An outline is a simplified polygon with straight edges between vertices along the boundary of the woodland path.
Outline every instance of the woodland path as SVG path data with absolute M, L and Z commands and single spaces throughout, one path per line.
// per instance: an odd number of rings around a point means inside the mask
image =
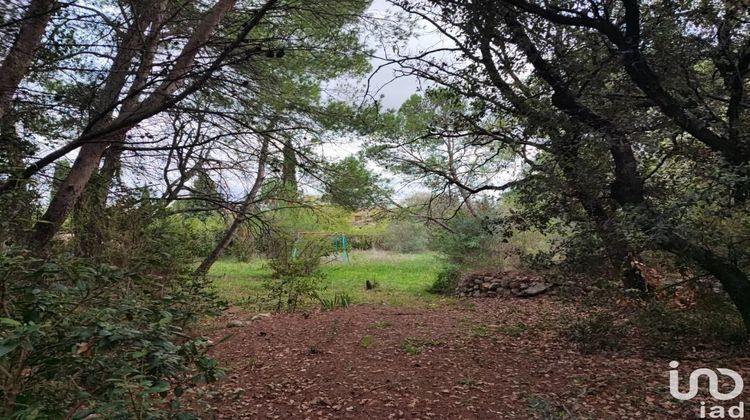
M 211 324 L 209 335 L 214 340 L 233 335 L 215 348 L 212 354 L 230 369 L 223 380 L 198 390 L 206 417 L 228 419 L 260 418 L 299 419 L 334 418 L 357 419 L 467 419 L 590 418 L 594 419 L 695 418 L 701 397 L 685 403 L 673 399 L 668 392 L 668 359 L 653 357 L 638 346 L 638 336 L 620 351 L 585 355 L 563 336 L 562 325 L 581 315 L 575 307 L 551 296 L 528 299 L 474 299 L 423 309 L 365 305 L 309 314 L 284 314 L 257 320 L 237 329 L 224 327 L 230 319 L 248 319 L 251 315 L 236 309 Z M 728 365 L 750 378 L 750 370 L 737 369 L 748 361 L 722 354 L 694 351 L 683 356 L 682 377 L 684 387 L 691 368 Z

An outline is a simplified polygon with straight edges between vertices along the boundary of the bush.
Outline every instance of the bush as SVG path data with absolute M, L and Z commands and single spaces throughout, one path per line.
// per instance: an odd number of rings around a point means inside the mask
M 203 219 L 172 214 L 159 203 L 155 203 L 138 196 L 125 196 L 107 210 L 106 221 L 102 241 L 100 259 L 121 268 L 140 271 L 145 270 L 158 271 L 162 276 L 183 270 L 194 262 L 195 258 L 202 258 L 210 253 L 215 245 L 217 238 L 225 229 L 224 221 L 218 216 L 214 215 Z M 87 228 L 82 225 L 78 230 Z
M 258 245 L 255 239 L 255 235 L 251 228 L 251 227 L 245 225 L 240 227 L 236 233 L 228 251 L 234 257 L 241 262 L 250 262 L 257 253 L 258 249 Z
M 520 230 L 516 228 L 512 217 L 500 214 L 501 209 L 485 209 L 485 214 L 475 217 L 462 213 L 447 222 L 450 230 L 443 229 L 435 231 L 431 237 L 430 244 L 430 249 L 443 253 L 451 263 L 476 271 L 494 271 L 520 268 L 532 256 L 546 251 L 551 247 L 547 236 L 534 229 Z
M 386 226 L 385 231 L 378 236 L 377 241 L 378 247 L 384 250 L 402 253 L 415 253 L 424 252 L 427 248 L 429 240 L 429 234 L 427 229 L 424 224 L 408 221 L 394 221 Z
M 745 342 L 747 338 L 741 319 L 730 303 L 720 296 L 708 294 L 700 297 L 697 304 L 689 308 L 680 308 L 670 307 L 666 302 L 655 300 L 650 302 L 634 319 L 634 324 L 650 346 L 659 356 L 668 357 L 679 357 L 682 348 L 688 348 L 696 343 L 708 343 L 713 346 L 717 344 L 736 344 Z
M 435 281 L 428 290 L 429 293 L 445 295 L 450 295 L 454 294 L 459 283 L 461 275 L 459 268 L 455 266 L 449 266 L 440 271 Z
M 431 239 L 430 246 L 435 250 L 444 254 L 452 263 L 460 265 L 471 265 L 470 262 L 477 259 L 477 256 L 484 255 L 492 235 L 483 222 L 479 219 L 464 215 L 459 215 L 448 223 L 452 231 L 442 230 L 435 233 Z
M 186 389 L 200 383 L 214 380 L 221 372 L 216 363 L 205 355 L 209 347 L 208 340 L 187 336 L 186 326 L 200 316 L 216 308 L 212 296 L 206 293 L 203 284 L 186 277 L 165 277 L 145 275 L 78 258 L 54 258 L 46 262 L 35 259 L 20 251 L 10 251 L 0 255 L 0 276 L 6 317 L 0 319 L 0 391 L 3 398 L 3 418 L 82 418 L 92 415 L 98 418 L 162 418 L 183 415 L 179 399 Z
M 287 311 L 294 312 L 298 306 L 310 300 L 315 300 L 324 276 L 319 270 L 320 260 L 330 246 L 328 238 L 314 238 L 310 239 L 294 238 L 288 235 L 278 234 L 272 240 L 272 245 L 269 252 L 269 266 L 273 272 L 273 278 L 267 281 L 264 285 L 270 294 L 270 299 L 276 302 L 276 311 L 282 310 L 286 305 Z

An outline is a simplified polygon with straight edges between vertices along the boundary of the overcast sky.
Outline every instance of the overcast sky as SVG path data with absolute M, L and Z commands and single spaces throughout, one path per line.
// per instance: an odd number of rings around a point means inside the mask
M 396 55 L 393 50 L 394 45 L 401 56 L 412 55 L 418 52 L 437 47 L 445 46 L 446 40 L 433 28 L 424 23 L 413 25 L 411 23 L 413 34 L 404 44 L 395 44 L 393 40 L 383 38 L 374 30 L 367 31 L 365 42 L 374 52 L 370 62 L 372 66 L 372 71 L 369 77 L 354 80 L 350 79 L 337 80 L 331 83 L 331 96 L 360 102 L 364 100 L 378 98 L 382 106 L 387 109 L 398 109 L 404 101 L 421 89 L 427 88 L 428 84 L 413 76 L 404 76 L 399 74 L 398 65 L 389 63 L 387 59 L 394 59 Z M 400 9 L 394 6 L 387 0 L 374 0 L 366 12 L 369 17 L 383 20 L 385 26 L 385 21 L 405 23 L 406 17 Z M 337 90 L 343 93 L 336 94 Z M 367 85 L 369 80 L 369 90 Z

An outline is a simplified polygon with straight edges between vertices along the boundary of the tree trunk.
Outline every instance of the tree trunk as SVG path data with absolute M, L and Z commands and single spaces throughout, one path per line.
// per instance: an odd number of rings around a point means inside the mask
M 637 290 L 643 292 L 649 292 L 648 285 L 642 274 L 635 264 L 637 260 L 630 251 L 626 237 L 614 226 L 612 226 L 611 221 L 594 220 L 597 228 L 599 238 L 603 241 L 603 245 L 609 261 L 612 266 L 615 270 L 621 281 L 624 289 L 629 290 Z
M 206 11 L 187 42 L 174 62 L 168 75 L 162 79 L 160 85 L 131 112 L 122 112 L 113 120 L 96 128 L 87 129 L 76 139 L 46 155 L 30 165 L 18 176 L 7 180 L 0 185 L 0 194 L 19 187 L 26 180 L 57 159 L 87 143 L 103 137 L 108 137 L 117 132 L 128 130 L 142 121 L 172 107 L 189 95 L 199 90 L 226 61 L 234 50 L 242 46 L 248 34 L 261 23 L 266 14 L 275 6 L 278 0 L 268 0 L 261 6 L 250 20 L 241 26 L 239 33 L 201 73 L 198 78 L 194 80 L 177 94 L 174 93 L 185 81 L 194 64 L 197 53 L 209 40 L 225 14 L 234 7 L 236 0 L 219 0 L 212 8 Z M 118 52 L 125 50 L 135 51 L 135 48 L 120 48 Z
M 625 289 L 634 289 L 647 292 L 648 288 L 646 281 L 633 263 L 635 259 L 629 249 L 627 238 L 615 224 L 611 213 L 600 199 L 581 186 L 580 171 L 583 165 L 580 159 L 578 148 L 578 132 L 571 131 L 566 135 L 559 135 L 552 144 L 552 150 L 558 160 L 566 183 L 584 209 L 588 217 L 593 223 L 597 231 L 597 235 L 602 242 L 608 260 L 620 279 Z
M 690 259 L 718 279 L 727 294 L 734 304 L 742 318 L 746 332 L 750 335 L 750 281 L 745 273 L 736 265 L 717 255 L 709 249 L 695 245 L 678 235 L 672 233 L 660 241 L 660 245 L 665 249 L 679 256 Z
M 20 30 L 14 42 L 0 68 L 0 120 L 6 114 L 15 93 L 20 83 L 26 75 L 31 64 L 36 51 L 40 45 L 55 5 L 55 0 L 32 0 L 22 22 Z
M 284 140 L 282 153 L 283 155 L 282 178 L 282 182 L 287 192 L 296 196 L 298 187 L 297 180 L 296 171 L 298 164 L 295 150 L 294 150 L 291 137 L 286 136 Z
M 106 204 L 109 188 L 106 178 L 100 172 L 94 173 L 74 207 L 72 222 L 74 234 L 75 252 L 77 256 L 96 257 L 101 254 L 105 240 L 107 221 L 106 212 Z M 107 155 L 111 147 L 104 152 Z
M 107 140 L 103 139 L 99 142 L 85 144 L 81 149 L 66 179 L 62 182 L 56 195 L 52 198 L 47 210 L 41 218 L 35 225 L 28 242 L 31 249 L 40 255 L 44 255 L 50 242 L 70 213 L 75 204 L 94 173 L 98 169 L 101 158 L 108 145 Z
M 76 205 L 73 221 L 75 233 L 76 254 L 86 256 L 98 256 L 102 250 L 107 224 L 106 209 L 107 199 L 113 180 L 121 165 L 122 146 L 126 141 L 127 131 L 122 131 L 115 136 L 113 144 L 105 151 L 103 167 L 98 173 L 93 175 L 91 181 L 85 189 Z M 149 28 L 133 83 L 128 90 L 128 94 L 122 105 L 120 112 L 132 112 L 138 105 L 142 89 L 146 86 L 161 35 L 161 29 L 165 16 L 166 0 L 161 0 L 152 4 L 143 13 L 142 22 L 137 26 L 139 32 L 143 32 L 145 28 Z
M 254 205 L 259 191 L 265 179 L 265 168 L 268 152 L 268 138 L 263 140 L 259 156 L 257 174 L 255 180 L 250 190 L 242 204 L 234 220 L 210 254 L 204 260 L 197 269 L 193 272 L 194 277 L 203 277 L 207 274 L 211 267 L 218 259 L 232 242 L 236 233 L 243 223 L 247 220 L 248 212 Z

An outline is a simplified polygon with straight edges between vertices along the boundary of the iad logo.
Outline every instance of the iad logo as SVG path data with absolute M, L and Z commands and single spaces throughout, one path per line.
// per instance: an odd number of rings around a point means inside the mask
M 680 379 L 677 369 L 680 364 L 676 361 L 671 361 L 669 365 L 671 369 L 669 372 L 669 380 L 670 394 L 675 398 L 679 400 L 689 400 L 695 397 L 699 390 L 699 380 L 704 375 L 708 380 L 708 385 L 709 392 L 714 399 L 722 401 L 730 400 L 737 397 L 742 393 L 744 386 L 744 382 L 740 374 L 735 371 L 730 369 L 721 368 L 715 369 L 721 374 L 730 377 L 734 382 L 734 387 L 732 391 L 724 393 L 719 390 L 719 378 L 717 374 L 714 370 L 703 368 L 697 369 L 691 372 L 689 379 L 689 387 L 687 392 L 680 392 L 679 387 Z M 724 406 L 714 406 L 707 409 L 705 402 L 701 402 L 700 414 L 700 418 L 721 418 L 725 418 L 725 414 L 732 418 L 744 418 L 744 403 L 740 401 L 739 405 L 730 407 L 726 411 Z

